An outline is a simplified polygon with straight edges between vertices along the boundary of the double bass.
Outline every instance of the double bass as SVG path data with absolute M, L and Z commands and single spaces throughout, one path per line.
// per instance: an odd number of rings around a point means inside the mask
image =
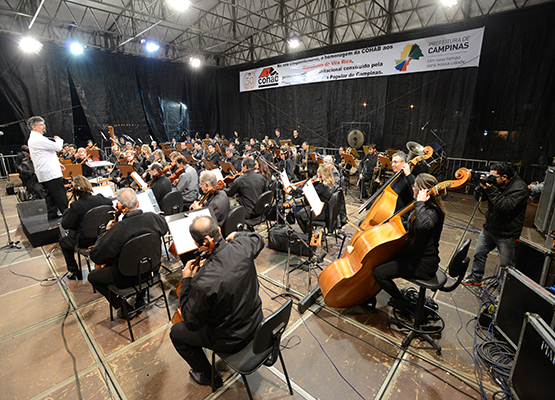
M 412 202 L 380 223 L 359 231 L 357 236 L 347 247 L 347 251 L 345 255 L 329 264 L 319 276 L 319 283 L 326 305 L 338 308 L 348 307 L 360 304 L 369 299 L 377 293 L 379 286 L 374 280 L 373 271 L 375 267 L 389 261 L 403 249 L 407 233 L 400 218 L 413 209 L 415 201 Z M 439 195 L 441 191 L 460 188 L 470 179 L 471 174 L 469 170 L 462 168 L 455 172 L 456 180 L 445 181 L 440 183 L 428 190 L 428 195 Z

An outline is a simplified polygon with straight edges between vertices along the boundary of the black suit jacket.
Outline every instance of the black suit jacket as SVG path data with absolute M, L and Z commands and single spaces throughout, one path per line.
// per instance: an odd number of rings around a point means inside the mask
M 103 205 L 112 205 L 112 200 L 109 199 L 100 194 L 94 195 L 91 193 L 85 193 L 76 201 L 71 203 L 68 208 L 63 211 L 63 214 L 61 224 L 64 229 L 71 229 L 68 236 L 77 237 L 81 230 L 83 219 L 86 213 L 93 208 Z

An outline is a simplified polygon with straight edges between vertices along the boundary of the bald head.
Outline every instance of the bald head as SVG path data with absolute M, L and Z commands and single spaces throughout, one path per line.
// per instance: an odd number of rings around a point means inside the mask
M 191 235 L 198 246 L 202 245 L 204 241 L 205 237 L 211 237 L 215 242 L 219 240 L 221 236 L 219 227 L 217 224 L 216 220 L 211 217 L 206 216 L 202 216 L 195 219 L 191 225 L 189 229 Z

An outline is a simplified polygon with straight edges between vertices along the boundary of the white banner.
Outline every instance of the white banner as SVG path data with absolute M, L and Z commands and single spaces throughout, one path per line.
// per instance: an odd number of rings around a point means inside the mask
M 392 75 L 478 66 L 484 31 L 484 27 L 472 30 L 426 38 L 353 50 L 292 61 L 240 72 L 240 92 L 318 82 Z

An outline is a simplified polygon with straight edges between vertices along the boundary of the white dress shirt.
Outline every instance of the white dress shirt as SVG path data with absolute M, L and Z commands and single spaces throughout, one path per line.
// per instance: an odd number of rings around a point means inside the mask
M 45 182 L 62 177 L 62 173 L 61 166 L 56 153 L 62 150 L 63 146 L 63 139 L 59 138 L 53 141 L 45 137 L 39 132 L 31 131 L 28 143 L 31 157 L 39 183 L 40 182 Z

